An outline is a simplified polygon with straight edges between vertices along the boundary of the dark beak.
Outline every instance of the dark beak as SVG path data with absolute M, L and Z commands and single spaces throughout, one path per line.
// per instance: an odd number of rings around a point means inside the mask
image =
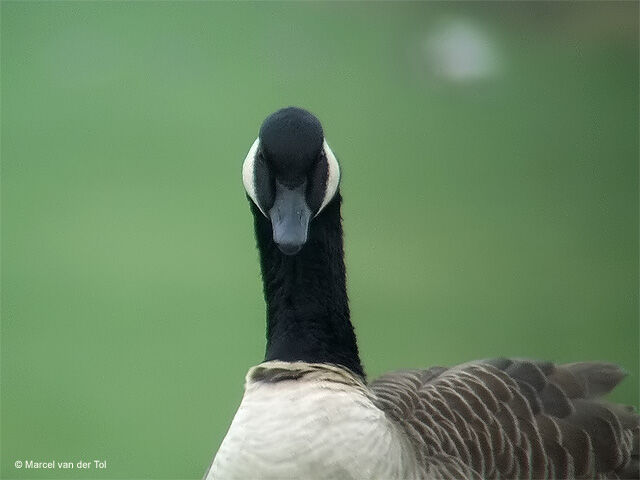
M 286 187 L 276 180 L 275 200 L 273 206 L 269 211 L 270 221 L 271 219 L 274 240 L 281 252 L 287 255 L 293 255 L 299 252 L 307 240 L 309 222 L 311 214 L 310 210 L 306 203 L 305 197 L 306 181 L 297 187 L 291 188 Z

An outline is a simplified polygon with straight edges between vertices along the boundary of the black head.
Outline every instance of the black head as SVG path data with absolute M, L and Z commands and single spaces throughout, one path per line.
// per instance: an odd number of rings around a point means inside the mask
M 262 124 L 258 137 L 252 146 L 243 164 L 243 182 L 248 195 L 265 217 L 271 221 L 274 240 L 283 254 L 294 255 L 304 246 L 308 236 L 309 224 L 335 196 L 338 188 L 340 173 L 337 161 L 325 140 L 322 127 L 318 119 L 308 111 L 294 107 L 288 107 L 269 115 Z

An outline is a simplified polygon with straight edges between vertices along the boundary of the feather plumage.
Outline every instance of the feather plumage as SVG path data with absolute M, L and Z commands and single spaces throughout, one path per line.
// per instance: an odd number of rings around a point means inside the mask
M 615 365 L 600 363 L 578 363 L 561 365 L 513 359 L 494 359 L 470 363 L 446 369 L 436 367 L 423 371 L 402 371 L 385 374 L 371 383 L 370 387 L 376 398 L 375 404 L 406 432 L 425 473 L 434 468 L 443 473 L 443 478 L 458 478 L 456 470 L 470 468 L 473 475 L 483 478 L 517 479 L 638 478 L 638 415 L 630 408 L 605 402 L 600 397 L 611 390 L 624 376 L 624 372 Z M 432 466 L 440 458 L 448 458 L 447 465 Z

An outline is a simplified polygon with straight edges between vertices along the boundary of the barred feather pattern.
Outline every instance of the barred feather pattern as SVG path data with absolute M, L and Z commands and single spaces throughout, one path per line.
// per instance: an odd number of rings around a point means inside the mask
M 614 388 L 626 374 L 617 366 L 605 363 L 576 363 L 557 365 L 547 362 L 501 358 L 473 362 L 450 368 L 436 367 L 425 370 L 411 370 L 388 373 L 369 384 L 375 398 L 374 402 L 409 438 L 424 478 L 447 479 L 639 479 L 639 442 L 640 418 L 631 407 L 606 402 L 601 397 Z

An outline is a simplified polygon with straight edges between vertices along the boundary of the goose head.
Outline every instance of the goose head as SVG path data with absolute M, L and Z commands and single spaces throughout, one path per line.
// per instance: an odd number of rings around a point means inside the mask
M 258 137 L 251 147 L 244 162 L 242 171 L 244 187 L 248 196 L 258 209 L 271 223 L 274 241 L 284 255 L 294 255 L 300 251 L 306 242 L 314 220 L 337 194 L 340 177 L 339 164 L 325 139 L 320 121 L 308 111 L 295 107 L 289 107 L 277 111 L 266 118 L 261 126 Z

